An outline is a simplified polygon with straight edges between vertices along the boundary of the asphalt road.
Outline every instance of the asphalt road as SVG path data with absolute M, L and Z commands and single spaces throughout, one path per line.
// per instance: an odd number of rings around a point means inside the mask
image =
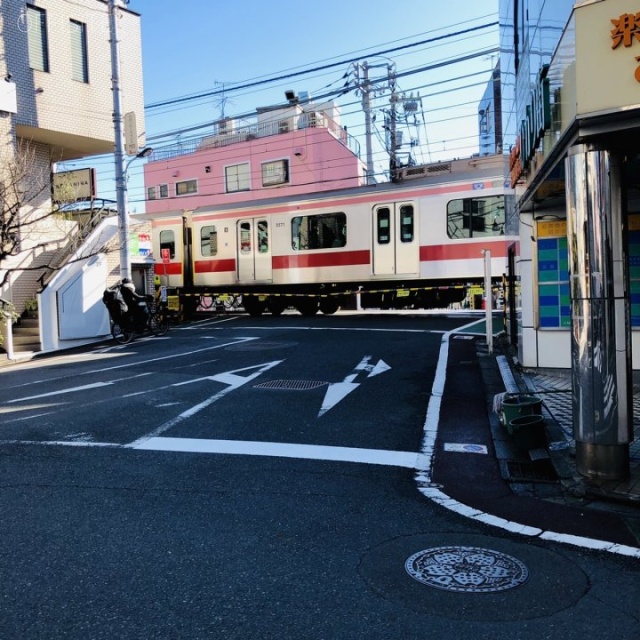
M 306 318 L 288 316 L 213 320 L 173 329 L 166 338 L 143 339 L 123 347 L 109 344 L 0 370 L 0 639 L 277 639 L 550 638 L 616 637 L 621 640 L 640 639 L 638 561 L 520 537 L 471 521 L 431 503 L 416 488 L 426 414 L 443 332 L 470 321 L 464 317 L 357 315 Z M 463 553 L 472 549 L 471 563 L 493 567 L 466 574 L 471 582 L 479 575 L 510 581 L 513 567 L 525 567 L 521 582 L 492 591 L 442 589 L 450 556 Z M 422 584 L 405 569 L 412 556 L 443 547 L 444 564 L 431 565 L 440 586 Z

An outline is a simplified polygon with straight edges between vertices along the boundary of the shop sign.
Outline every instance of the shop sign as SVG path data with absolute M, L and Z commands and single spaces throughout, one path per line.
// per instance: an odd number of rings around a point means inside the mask
M 544 65 L 541 69 L 536 83 L 531 93 L 530 101 L 525 110 L 525 117 L 521 123 L 519 135 L 510 155 L 510 164 L 511 184 L 513 187 L 527 170 L 530 162 L 541 143 L 545 133 L 550 128 L 551 120 L 550 95 L 548 73 L 549 65 Z
M 636 40 L 640 41 L 640 11 L 634 14 L 630 13 L 621 14 L 619 18 L 610 20 L 614 27 L 611 31 L 612 49 L 616 49 L 621 45 L 626 48 L 630 48 Z M 640 83 L 640 66 L 635 69 L 635 79 Z M 640 56 L 636 56 L 635 60 L 640 63 Z

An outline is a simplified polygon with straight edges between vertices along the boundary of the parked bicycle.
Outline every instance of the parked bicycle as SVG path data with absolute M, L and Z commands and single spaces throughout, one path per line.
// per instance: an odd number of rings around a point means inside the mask
M 135 336 L 149 333 L 155 336 L 165 335 L 169 329 L 169 321 L 167 309 L 163 303 L 156 301 L 153 296 L 148 295 L 138 302 L 136 307 L 130 308 L 125 304 L 118 285 L 105 290 L 103 300 L 109 312 L 111 323 L 111 333 L 115 341 L 121 344 L 126 344 L 132 341 Z
M 112 321 L 111 328 L 111 332 L 114 339 L 121 344 L 126 344 L 132 341 L 136 335 L 143 335 L 148 332 L 155 336 L 163 336 L 169 331 L 169 320 L 163 307 L 155 304 L 156 303 L 148 300 L 139 305 L 146 305 L 146 321 L 139 318 L 132 318 L 128 315 L 123 316 L 118 322 Z M 153 296 L 149 297 L 153 300 Z

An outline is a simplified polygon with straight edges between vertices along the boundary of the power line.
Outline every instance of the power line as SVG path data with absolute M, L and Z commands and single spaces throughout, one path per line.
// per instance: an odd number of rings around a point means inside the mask
M 356 57 L 305 70 L 282 75 L 276 77 L 259 80 L 227 88 L 232 91 L 259 86 L 312 73 L 350 64 L 361 60 L 362 56 Z M 369 56 L 382 56 L 409 48 L 429 44 L 491 27 L 497 26 L 500 23 L 496 22 L 487 23 L 456 32 L 448 33 L 421 41 L 387 49 L 376 52 L 372 52 Z M 149 110 L 165 106 L 171 105 L 218 95 L 224 90 L 216 89 L 205 92 L 188 96 L 152 103 L 144 107 Z

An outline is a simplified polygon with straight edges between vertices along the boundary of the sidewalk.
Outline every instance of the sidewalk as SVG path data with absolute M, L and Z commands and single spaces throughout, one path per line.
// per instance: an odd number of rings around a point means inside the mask
M 508 392 L 529 392 L 541 398 L 549 443 L 549 453 L 551 461 L 560 479 L 565 492 L 573 496 L 617 501 L 640 507 L 640 384 L 634 379 L 633 413 L 634 417 L 634 440 L 630 447 L 630 477 L 623 481 L 598 481 L 588 480 L 579 475 L 576 469 L 575 454 L 575 441 L 573 437 L 572 390 L 571 370 L 545 371 L 526 371 L 514 362 L 511 347 L 499 341 L 496 359 L 504 385 L 504 390 Z
M 536 455 L 532 458 L 528 449 L 518 447 L 493 410 L 495 394 L 503 394 L 512 383 L 514 391 L 529 392 L 526 377 L 505 354 L 499 342 L 491 355 L 484 340 L 458 334 L 449 339 L 445 386 L 441 399 L 435 440 L 432 445 L 435 453 L 430 474 L 418 478 L 419 491 L 430 499 L 448 509 L 477 521 L 536 539 L 557 541 L 592 549 L 640 557 L 640 511 L 638 502 L 605 500 L 591 495 L 585 481 L 578 476 L 568 440 L 560 426 L 545 407 L 546 431 L 553 446 L 532 450 Z

